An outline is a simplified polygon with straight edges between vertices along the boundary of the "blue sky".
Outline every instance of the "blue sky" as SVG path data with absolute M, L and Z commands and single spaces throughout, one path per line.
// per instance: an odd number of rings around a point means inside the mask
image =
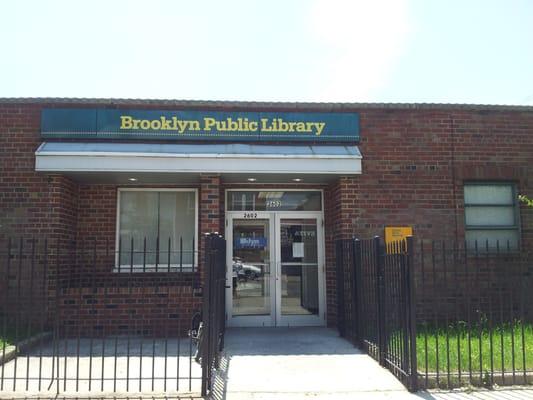
M 533 104 L 533 0 L 292 0 L 170 1 L 159 0 L 143 1 L 97 0 L 87 1 L 0 0 L 0 97 L 104 97 L 279 101 L 417 102 L 512 104 Z

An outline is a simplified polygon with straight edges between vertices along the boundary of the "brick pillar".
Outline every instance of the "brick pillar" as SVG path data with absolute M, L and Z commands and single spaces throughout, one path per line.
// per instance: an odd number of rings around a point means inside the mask
M 48 208 L 47 212 L 48 218 L 47 222 L 48 228 L 47 236 L 48 240 L 48 272 L 47 276 L 48 298 L 48 320 L 53 321 L 56 310 L 56 284 L 63 274 L 67 274 L 73 266 L 73 262 L 71 258 L 68 254 L 69 249 L 75 248 L 76 242 L 78 202 L 78 184 L 63 175 L 48 175 Z
M 200 234 L 199 249 L 200 270 L 202 275 L 202 282 L 204 277 L 205 253 L 204 255 L 205 239 L 205 234 L 208 233 L 217 232 L 223 234 L 223 226 L 221 222 L 221 217 L 220 204 L 221 200 L 220 179 L 219 175 L 207 175 L 201 175 L 199 215 Z
M 330 185 L 325 192 L 325 230 L 326 252 L 326 271 L 325 275 L 326 283 L 326 294 L 327 324 L 331 327 L 335 327 L 337 323 L 337 290 L 335 250 L 335 240 L 350 238 L 357 234 L 357 222 L 359 211 L 357 201 L 360 194 L 358 177 L 340 177 L 338 180 Z
M 76 237 L 78 202 L 78 185 L 67 177 L 60 175 L 50 175 L 48 179 L 49 203 L 49 214 L 48 223 L 49 229 L 48 238 L 55 240 L 58 238 L 62 241 L 69 242 L 75 241 Z

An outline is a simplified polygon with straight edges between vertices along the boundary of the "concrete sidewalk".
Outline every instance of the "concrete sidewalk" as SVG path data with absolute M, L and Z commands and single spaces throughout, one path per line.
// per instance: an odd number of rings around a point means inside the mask
M 339 338 L 336 331 L 324 328 L 242 328 L 227 330 L 225 352 L 221 367 L 215 383 L 213 398 L 218 400 L 227 399 L 233 400 L 248 399 L 287 399 L 291 400 L 308 399 L 453 399 L 533 399 L 533 390 L 477 391 L 472 393 L 460 392 L 429 392 L 409 393 L 401 383 L 387 370 L 383 368 L 370 357 L 364 354 L 343 339 Z
M 53 342 L 49 341 L 37 347 L 0 367 L 0 376 L 3 376 L 3 390 L 0 390 L 0 399 L 33 397 L 54 398 L 59 388 L 60 395 L 80 398 L 101 397 L 132 396 L 173 396 L 200 392 L 201 378 L 202 374 L 200 366 L 193 359 L 194 347 L 190 346 L 189 339 L 171 339 L 109 338 L 104 340 L 100 339 L 73 339 L 61 340 L 55 350 Z

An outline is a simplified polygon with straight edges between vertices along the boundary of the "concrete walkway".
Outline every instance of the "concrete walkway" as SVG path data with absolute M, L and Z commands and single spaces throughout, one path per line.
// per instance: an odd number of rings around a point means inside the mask
M 227 376 L 218 380 L 216 390 L 219 399 L 275 399 L 286 398 L 295 399 L 315 397 L 326 398 L 354 398 L 354 394 L 371 393 L 377 392 L 394 394 L 394 398 L 410 395 L 399 381 L 385 369 L 381 368 L 373 359 L 362 353 L 348 342 L 338 337 L 337 331 L 321 328 L 249 328 L 245 329 L 228 329 L 226 336 L 225 364 L 223 368 Z
M 290 400 L 309 399 L 486 399 L 533 399 L 533 390 L 479 391 L 472 393 L 460 392 L 431 392 L 409 393 L 395 377 L 371 358 L 340 338 L 336 331 L 324 328 L 242 328 L 227 330 L 225 352 L 220 370 L 215 383 L 213 398 L 219 400 L 228 399 L 232 400 L 249 399 L 286 399 Z

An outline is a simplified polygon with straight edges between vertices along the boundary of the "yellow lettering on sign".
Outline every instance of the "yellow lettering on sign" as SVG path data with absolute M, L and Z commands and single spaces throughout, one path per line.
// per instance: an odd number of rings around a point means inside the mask
M 120 129 L 132 129 L 133 126 L 132 121 L 134 119 L 130 116 L 122 116 L 120 117 L 121 121 Z
M 161 117 L 161 128 L 159 129 L 166 130 L 171 130 L 171 125 L 170 120 L 167 120 L 166 117 L 162 116 Z
M 200 123 L 199 121 L 193 120 L 188 120 L 188 129 L 191 130 L 197 131 L 201 130 Z
M 204 119 L 204 130 L 209 132 L 214 125 L 215 127 L 216 121 L 214 118 L 206 117 Z
M 188 121 L 181 120 L 176 118 L 176 120 L 175 121 L 178 127 L 178 129 L 177 129 L 179 133 L 184 133 L 184 132 L 187 127 L 187 123 Z
M 321 122 L 317 122 L 319 123 L 315 123 L 316 131 L 316 136 L 320 136 L 326 124 L 327 123 Z
M 135 119 L 131 116 L 123 114 L 120 118 L 120 129 L 132 130 L 175 131 L 179 133 L 184 133 L 187 131 L 198 131 L 202 130 L 208 132 L 214 131 L 219 132 L 252 132 L 261 131 L 267 133 L 290 133 L 295 132 L 320 136 L 326 126 L 326 122 L 287 121 L 282 118 L 262 118 L 258 121 L 251 121 L 247 118 L 240 117 L 236 118 L 228 117 L 222 121 L 212 117 L 204 117 L 203 121 L 195 120 L 182 120 L 174 116 L 170 119 L 164 116 L 154 119 Z
M 272 128 L 268 126 L 268 121 L 270 121 L 266 118 L 261 118 L 261 131 L 267 132 L 272 131 Z

